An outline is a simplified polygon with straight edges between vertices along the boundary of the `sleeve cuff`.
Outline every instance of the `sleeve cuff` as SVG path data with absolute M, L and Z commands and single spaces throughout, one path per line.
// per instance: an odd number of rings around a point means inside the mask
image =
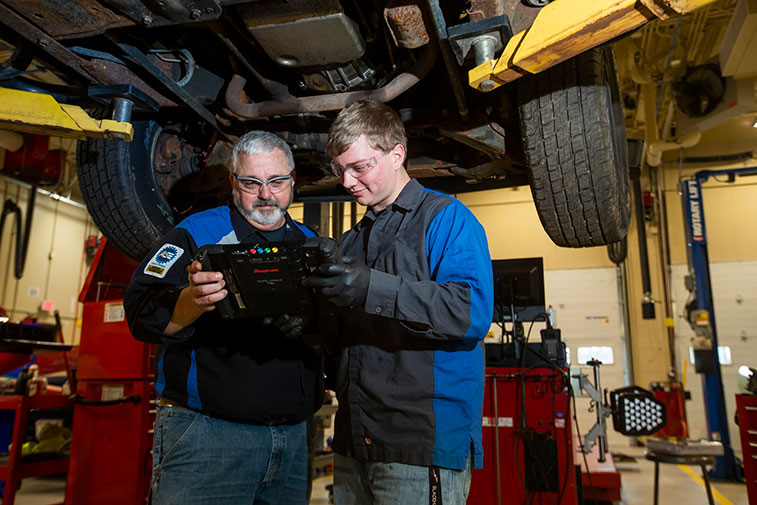
M 154 297 L 143 312 L 149 316 L 143 316 L 140 323 L 141 330 L 150 333 L 166 343 L 173 342 L 180 342 L 185 341 L 193 335 L 194 331 L 194 324 L 180 330 L 172 335 L 165 335 L 163 332 L 170 321 L 173 311 L 182 288 L 178 287 L 171 287 Z
M 379 315 L 386 317 L 393 318 L 395 313 L 396 301 L 398 296 L 400 281 L 400 277 L 373 269 L 371 269 L 369 285 L 365 306 L 365 313 Z

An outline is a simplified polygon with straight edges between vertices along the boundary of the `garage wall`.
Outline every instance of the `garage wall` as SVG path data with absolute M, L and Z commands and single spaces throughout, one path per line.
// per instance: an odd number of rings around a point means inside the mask
M 302 203 L 293 203 L 289 209 L 289 214 L 294 220 L 303 223 L 303 215 L 304 207 Z
M 52 300 L 61 317 L 66 342 L 78 342 L 79 334 L 76 321 L 81 312 L 77 298 L 86 273 L 87 264 L 84 260 L 84 243 L 88 228 L 92 229 L 88 215 L 85 209 L 65 203 L 37 193 L 26 262 L 23 277 L 16 281 L 14 274 L 15 248 L 15 218 L 8 217 L 0 241 L 0 304 L 8 313 L 12 321 L 18 321 L 29 315 L 36 315 L 42 323 L 54 324 L 53 314 L 40 311 L 43 300 Z M 9 198 L 21 208 L 24 224 L 27 218 L 26 208 L 30 189 L 0 176 L 0 194 L 3 202 Z
M 757 176 L 740 177 L 733 183 L 725 183 L 726 175 L 713 179 L 704 182 L 702 195 L 708 241 L 708 253 L 711 262 L 752 260 L 757 258 L 757 185 Z M 668 216 L 671 245 L 671 264 L 686 263 L 686 247 L 681 202 L 676 188 L 678 176 L 677 171 L 668 169 L 666 173 L 666 198 L 668 202 Z M 701 166 L 688 168 L 684 173 L 684 177 L 704 168 L 714 170 L 721 167 L 707 167 Z M 757 162 L 752 162 L 751 166 L 756 166 Z M 740 165 L 736 168 L 750 165 Z
M 492 259 L 499 259 L 530 257 L 544 257 L 544 270 L 614 267 L 607 256 L 606 248 L 602 247 L 575 249 L 558 247 L 549 239 L 540 222 L 528 187 L 518 187 L 505 189 L 455 195 L 473 211 L 486 230 Z

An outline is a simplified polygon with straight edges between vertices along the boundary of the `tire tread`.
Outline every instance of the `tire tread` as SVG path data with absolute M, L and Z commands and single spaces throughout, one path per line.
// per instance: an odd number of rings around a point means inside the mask
M 148 217 L 143 207 L 144 203 L 135 186 L 135 176 L 132 170 L 127 169 L 130 165 L 128 143 L 102 139 L 89 139 L 77 143 L 77 166 L 80 188 L 90 214 L 98 227 L 112 244 L 125 254 L 140 261 L 163 233 Z
M 621 146 L 624 167 L 616 168 L 613 136 L 618 134 L 608 111 L 614 106 L 603 84 L 603 51 L 611 51 L 606 46 L 591 50 L 535 76 L 521 78 L 518 88 L 522 133 L 532 193 L 541 222 L 551 239 L 559 246 L 582 247 L 602 245 L 620 240 L 626 233 L 630 217 L 630 201 L 625 150 L 625 143 Z M 625 142 L 624 128 L 622 134 Z

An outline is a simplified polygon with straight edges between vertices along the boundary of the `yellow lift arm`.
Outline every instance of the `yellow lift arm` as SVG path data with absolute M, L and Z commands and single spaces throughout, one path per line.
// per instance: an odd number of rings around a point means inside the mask
M 469 71 L 469 85 L 482 91 L 490 91 L 501 85 L 515 80 L 528 73 L 537 73 L 645 24 L 657 17 L 663 19 L 688 13 L 715 0 L 555 0 L 541 9 L 533 24 L 527 29 L 512 36 L 498 60 L 489 60 Z
M 0 88 L 0 129 L 19 131 L 60 137 L 82 139 L 89 137 L 104 138 L 127 141 L 131 141 L 133 136 L 133 128 L 131 123 L 104 119 L 100 120 L 90 117 L 82 108 L 72 105 L 60 104 L 50 95 L 5 88 Z

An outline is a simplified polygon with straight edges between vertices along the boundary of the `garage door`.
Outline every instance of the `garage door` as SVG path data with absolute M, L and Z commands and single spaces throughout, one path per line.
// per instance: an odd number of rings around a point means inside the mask
M 608 356 L 612 352 L 612 363 L 608 362 L 601 367 L 601 380 L 603 388 L 616 389 L 626 385 L 626 359 L 624 347 L 625 332 L 617 271 L 614 267 L 593 269 L 553 270 L 545 272 L 545 291 L 546 303 L 555 309 L 558 327 L 562 330 L 562 336 L 570 351 L 571 363 L 577 366 L 579 354 L 583 357 L 602 354 Z M 578 423 L 582 434 L 586 433 L 596 421 L 595 412 L 589 412 L 590 402 L 588 398 L 578 398 L 576 403 L 578 414 Z M 628 439 L 609 428 L 608 433 L 610 447 L 628 447 Z M 591 368 L 587 368 L 583 371 L 593 380 Z

